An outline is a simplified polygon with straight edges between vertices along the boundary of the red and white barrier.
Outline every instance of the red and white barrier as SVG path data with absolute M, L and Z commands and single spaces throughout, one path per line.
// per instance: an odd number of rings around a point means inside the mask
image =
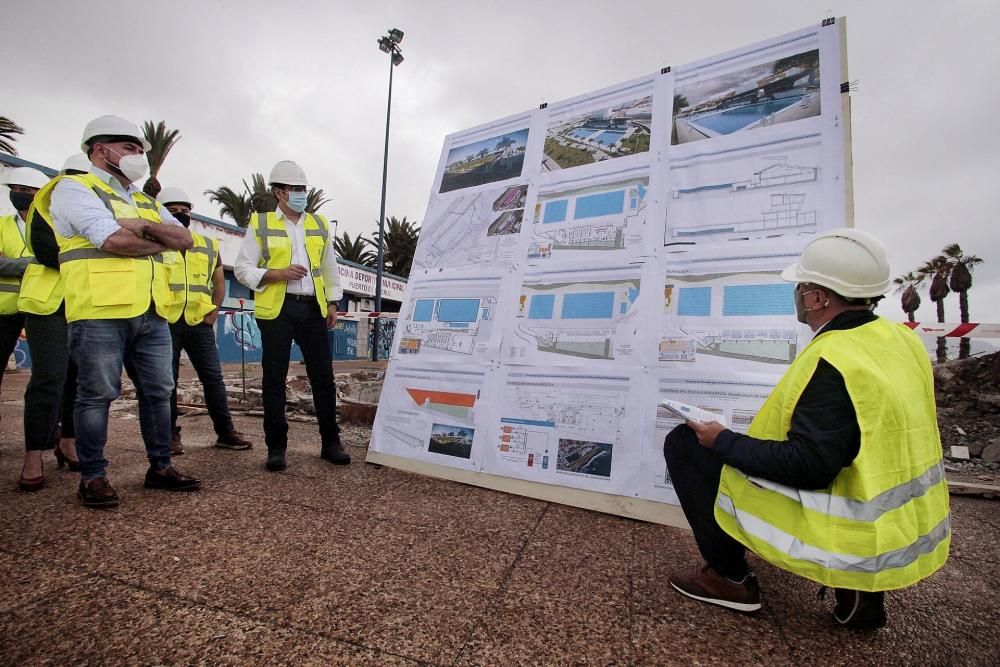
M 978 338 L 1000 338 L 1000 324 L 974 323 L 938 323 L 904 322 L 904 324 L 912 329 L 918 334 L 930 337 L 955 337 Z

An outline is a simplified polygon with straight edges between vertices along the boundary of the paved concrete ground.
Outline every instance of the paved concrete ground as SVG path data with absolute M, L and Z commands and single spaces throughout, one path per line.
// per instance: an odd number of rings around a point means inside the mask
M 705 606 L 675 594 L 665 580 L 669 570 L 696 565 L 696 548 L 687 532 L 362 464 L 368 431 L 353 426 L 344 433 L 356 463 L 341 469 L 320 461 L 314 426 L 291 422 L 290 468 L 282 474 L 263 471 L 263 446 L 246 453 L 215 450 L 207 416 L 183 421 L 187 454 L 177 459 L 179 467 L 203 478 L 205 490 L 195 494 L 170 494 L 141 488 L 146 464 L 135 419 L 114 419 L 108 448 L 111 479 L 123 498 L 119 510 L 84 510 L 74 498 L 78 479 L 46 459 L 47 488 L 33 495 L 14 491 L 21 460 L 20 397 L 27 373 L 14 373 L 4 379 L 0 451 L 0 664 L 389 664 L 479 665 L 866 664 L 975 665 L 1000 663 L 1000 522 L 998 501 L 954 498 L 954 549 L 948 566 L 922 585 L 889 596 L 890 626 L 871 636 L 833 628 L 828 616 L 833 600 L 817 601 L 817 586 L 755 561 L 765 594 L 763 611 L 749 617 Z M 240 417 L 237 426 L 262 443 L 261 420 Z

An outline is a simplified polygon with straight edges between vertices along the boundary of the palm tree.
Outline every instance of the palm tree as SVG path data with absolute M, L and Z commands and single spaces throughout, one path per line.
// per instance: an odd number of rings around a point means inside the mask
M 394 217 L 388 218 L 385 233 L 385 244 L 383 254 L 383 262 L 386 269 L 395 275 L 405 278 L 409 276 L 420 230 L 416 222 L 408 221 L 405 216 L 400 220 Z M 378 249 L 380 234 L 377 230 L 373 235 L 375 240 L 367 242 Z
M 938 322 L 942 324 L 945 320 L 944 301 L 950 291 L 947 282 L 947 277 L 950 270 L 950 264 L 945 256 L 937 256 L 923 264 L 918 270 L 918 274 L 921 278 L 921 282 L 927 278 L 931 279 L 929 290 L 930 299 L 936 303 Z M 947 360 L 946 341 L 945 337 L 938 337 L 936 353 L 938 363 L 943 363 Z
M 324 205 L 330 201 L 329 199 L 325 197 L 323 189 L 311 187 L 307 196 L 307 203 L 305 211 L 309 213 L 315 213 Z
M 145 121 L 143 127 L 143 133 L 146 140 L 152 146 L 146 154 L 150 168 L 150 175 L 143 187 L 143 191 L 150 196 L 155 198 L 161 190 L 161 186 L 157 178 L 159 172 L 167 156 L 172 148 L 180 138 L 179 130 L 168 130 L 163 120 L 156 124 L 151 121 Z
M 252 188 L 248 186 L 246 180 L 242 181 L 246 190 L 254 212 L 264 213 L 276 211 L 277 207 L 277 201 L 261 173 L 255 173 L 251 175 Z
M 8 118 L 0 116 L 0 150 L 13 156 L 17 156 L 17 151 L 14 145 L 16 138 L 12 135 L 20 135 L 25 132 L 22 128 Z
M 335 236 L 334 241 L 334 248 L 337 253 L 343 260 L 370 267 L 375 266 L 376 260 L 375 254 L 369 249 L 370 241 L 359 234 L 352 240 L 346 231 L 339 236 Z
M 920 276 L 911 271 L 893 280 L 897 286 L 896 293 L 902 292 L 901 299 L 902 310 L 907 314 L 909 322 L 915 322 L 915 313 L 921 303 L 921 299 L 916 288 L 920 285 L 921 280 Z
M 984 261 L 976 255 L 965 255 L 957 242 L 943 248 L 943 254 L 950 264 L 950 271 L 948 285 L 951 291 L 958 293 L 960 308 L 960 322 L 969 323 L 968 291 L 972 285 L 972 272 L 974 266 Z M 965 359 L 970 355 L 971 341 L 963 336 L 960 340 L 959 359 Z
M 206 190 L 204 194 L 208 195 L 211 201 L 220 205 L 221 215 L 228 215 L 241 227 L 247 227 L 252 213 L 254 212 L 249 195 L 237 192 L 226 186 L 223 186 L 215 190 Z

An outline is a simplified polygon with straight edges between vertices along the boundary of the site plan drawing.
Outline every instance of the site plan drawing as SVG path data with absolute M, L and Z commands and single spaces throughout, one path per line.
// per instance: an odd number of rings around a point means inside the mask
M 501 354 L 503 363 L 543 363 L 577 365 L 591 365 L 600 361 L 640 364 L 641 339 L 647 332 L 643 331 L 640 302 L 643 267 L 638 265 L 587 269 L 545 270 L 529 270 L 525 271 L 513 318 L 508 319 Z
M 472 470 L 479 469 L 483 448 L 481 444 L 490 425 L 484 406 L 483 394 L 489 369 L 472 365 L 452 365 L 436 363 L 432 366 L 394 362 L 387 370 L 378 411 L 372 433 L 371 449 L 389 454 Z
M 432 197 L 420 230 L 420 241 L 413 260 L 413 269 L 460 268 L 465 267 L 498 268 L 511 266 L 516 258 L 528 194 L 528 184 L 515 184 L 500 188 L 459 193 Z
M 757 371 L 781 374 L 796 356 L 804 340 L 808 340 L 806 328 L 796 322 L 793 298 L 793 284 L 782 280 L 778 271 L 750 271 L 735 273 L 671 275 L 668 261 L 667 274 L 663 283 L 662 318 L 658 354 L 659 365 L 688 366 L 700 372 Z
M 497 410 L 488 450 L 484 456 L 484 469 L 489 472 L 520 478 L 623 495 L 632 493 L 641 434 L 638 397 L 642 394 L 627 375 L 595 374 L 587 370 L 549 367 L 535 368 L 504 367 L 497 375 Z
M 405 301 L 399 316 L 392 357 L 402 359 L 433 359 L 456 362 L 493 363 L 497 358 L 501 332 L 497 322 L 502 283 L 502 276 L 463 277 L 452 274 L 433 274 L 422 276 L 412 276 Z
M 765 374 L 741 373 L 724 373 L 717 375 L 672 370 L 658 370 L 654 375 L 657 403 L 662 400 L 679 401 L 718 415 L 731 430 L 745 434 L 753 418 L 775 385 L 779 377 Z M 642 456 L 640 489 L 643 497 L 656 501 L 679 504 L 664 460 L 663 445 L 666 435 L 683 421 L 667 410 L 654 404 L 655 420 L 643 420 L 654 428 L 651 436 L 646 438 Z
M 640 167 L 594 177 L 576 179 L 542 187 L 538 191 L 527 249 L 527 262 L 533 265 L 552 265 L 564 261 L 577 262 L 592 259 L 607 261 L 612 258 L 627 259 L 650 254 L 654 247 L 647 235 L 647 219 L 649 187 L 648 168 Z

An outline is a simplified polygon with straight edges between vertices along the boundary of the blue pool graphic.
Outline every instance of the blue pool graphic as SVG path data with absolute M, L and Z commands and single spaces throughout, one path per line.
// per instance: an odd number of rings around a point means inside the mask
M 757 123 L 763 119 L 800 101 L 803 96 L 790 97 L 736 107 L 719 112 L 697 117 L 689 120 L 690 124 L 702 129 L 707 129 L 716 134 L 730 134 L 741 130 Z

